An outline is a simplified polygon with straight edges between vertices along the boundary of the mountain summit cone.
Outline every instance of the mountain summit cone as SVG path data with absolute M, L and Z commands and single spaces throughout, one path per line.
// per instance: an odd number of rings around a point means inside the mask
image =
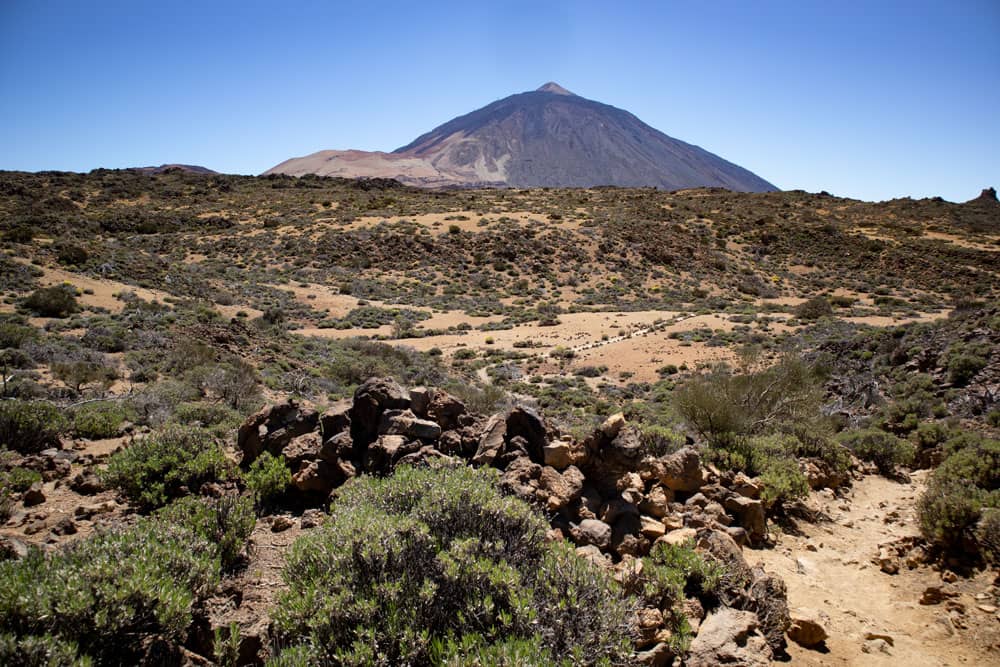
M 671 137 L 647 125 L 627 111 L 579 96 L 551 81 L 536 90 L 512 95 L 446 122 L 391 153 L 348 150 L 324 151 L 286 161 L 265 172 L 299 176 L 311 173 L 328 176 L 394 178 L 408 184 L 427 186 L 589 187 L 596 186 L 653 187 L 668 190 L 702 187 L 720 187 L 735 191 L 763 192 L 778 188 L 753 173 L 703 149 Z

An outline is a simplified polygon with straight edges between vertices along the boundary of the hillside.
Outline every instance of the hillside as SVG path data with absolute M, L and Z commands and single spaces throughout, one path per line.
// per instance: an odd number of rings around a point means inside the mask
M 390 180 L 97 170 L 89 174 L 0 172 L 0 663 L 269 665 L 345 663 L 554 665 L 563 659 L 656 665 L 770 664 L 990 664 L 1000 657 L 1000 404 L 1000 208 L 990 191 L 967 203 L 904 199 L 874 203 L 803 192 L 736 193 L 726 189 L 574 188 L 428 190 Z
M 512 95 L 445 123 L 390 154 L 355 151 L 321 151 L 305 157 L 289 159 L 264 173 L 273 174 L 395 178 L 411 185 L 437 186 L 582 187 L 602 186 L 653 187 L 666 190 L 701 187 L 720 187 L 735 191 L 758 192 L 776 190 L 773 185 L 746 170 L 700 148 L 668 136 L 647 125 L 628 112 L 572 94 L 557 84 L 549 83 L 534 91 Z

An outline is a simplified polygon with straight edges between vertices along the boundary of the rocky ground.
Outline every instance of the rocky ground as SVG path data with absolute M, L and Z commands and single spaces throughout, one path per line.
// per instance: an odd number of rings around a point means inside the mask
M 815 460 L 806 466 L 814 492 L 795 515 L 810 517 L 767 523 L 758 482 L 741 474 L 723 473 L 702 463 L 696 450 L 686 447 L 665 456 L 650 456 L 622 416 L 614 415 L 581 442 L 560 433 L 531 408 L 520 407 L 492 416 L 471 414 L 458 399 L 438 389 L 407 389 L 388 379 L 371 379 L 353 397 L 321 412 L 290 402 L 274 405 L 249 418 L 240 430 L 236 458 L 247 464 L 266 450 L 285 459 L 305 506 L 318 506 L 346 480 L 362 472 L 382 475 L 397 465 L 436 461 L 499 467 L 503 485 L 549 515 L 553 537 L 571 539 L 580 554 L 611 569 L 625 582 L 654 544 L 693 542 L 699 551 L 723 563 L 728 574 L 717 604 L 707 608 L 693 597 L 683 607 L 695 635 L 685 659 L 687 665 L 741 664 L 756 665 L 790 657 L 794 665 L 908 664 L 925 665 L 991 664 L 1000 660 L 1000 580 L 996 571 L 955 573 L 931 564 L 916 530 L 914 505 L 925 477 L 920 472 L 902 483 L 867 473 L 855 463 L 854 480 L 830 478 Z M 133 518 L 132 511 L 98 482 L 93 473 L 113 450 L 128 443 L 129 437 L 102 441 L 80 441 L 20 461 L 44 474 L 44 481 L 22 495 L 0 538 L 17 555 L 31 543 L 48 549 Z M 280 574 L 287 551 L 297 537 L 321 524 L 326 515 L 318 509 L 286 510 L 261 516 L 253 533 L 250 561 L 207 602 L 205 631 L 196 630 L 190 646 L 208 643 L 212 628 L 240 627 L 243 656 L 250 662 L 268 639 L 268 611 L 283 585 Z M 638 656 L 646 664 L 670 664 L 674 656 L 665 643 L 664 609 L 641 610 Z M 208 486 L 201 493 L 220 492 Z
M 916 473 L 909 482 L 898 482 L 875 475 L 865 476 L 836 496 L 828 491 L 815 492 L 808 503 L 825 518 L 815 523 L 800 521 L 777 536 L 775 547 L 747 553 L 747 560 L 778 574 L 787 583 L 792 617 L 816 618 L 830 635 L 818 649 L 807 649 L 792 642 L 789 649 L 793 665 L 901 665 L 920 666 L 997 664 L 1000 659 L 1000 615 L 998 611 L 998 572 L 986 570 L 967 578 L 925 564 L 915 517 L 915 505 L 927 473 Z

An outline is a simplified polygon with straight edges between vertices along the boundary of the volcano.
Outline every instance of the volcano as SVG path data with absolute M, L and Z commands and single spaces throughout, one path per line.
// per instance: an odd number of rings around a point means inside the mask
M 675 190 L 698 187 L 719 187 L 741 192 L 773 191 L 778 188 L 755 174 L 697 146 L 673 138 L 648 125 L 629 112 L 573 94 L 552 81 L 533 91 L 515 94 L 447 122 L 391 153 L 350 150 L 326 150 L 282 162 L 264 173 L 273 174 L 394 178 L 406 184 L 431 187 L 463 186 L 532 187 L 583 187 L 602 186 L 647 187 Z

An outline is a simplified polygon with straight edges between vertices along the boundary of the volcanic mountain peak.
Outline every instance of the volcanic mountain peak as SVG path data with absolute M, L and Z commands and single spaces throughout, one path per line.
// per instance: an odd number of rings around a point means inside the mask
M 551 81 L 546 83 L 537 89 L 536 92 L 546 92 L 560 95 L 575 96 L 575 94 L 556 83 Z
M 719 187 L 735 191 L 774 191 L 775 186 L 754 174 L 699 147 L 674 139 L 642 122 L 631 113 L 574 94 L 552 81 L 536 90 L 512 95 L 446 122 L 391 153 L 363 153 L 355 151 L 322 151 L 305 157 L 289 159 L 266 172 L 299 176 L 311 173 L 334 176 L 394 178 L 408 184 L 426 186 L 590 187 L 595 186 L 652 187 L 668 190 L 702 187 Z

